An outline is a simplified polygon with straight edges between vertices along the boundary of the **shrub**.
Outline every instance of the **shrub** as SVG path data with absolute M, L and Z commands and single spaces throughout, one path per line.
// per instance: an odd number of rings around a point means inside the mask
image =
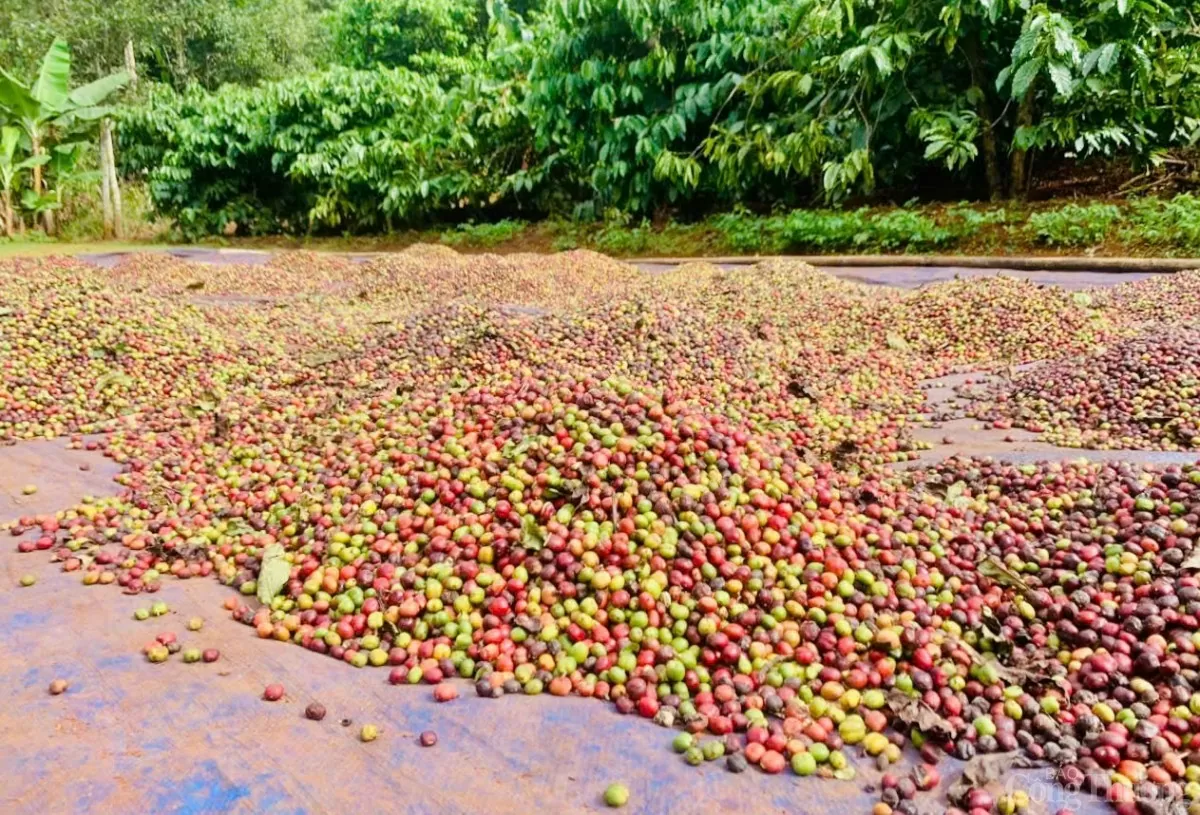
M 518 236 L 528 225 L 525 221 L 506 219 L 492 223 L 471 223 L 461 224 L 451 230 L 444 231 L 441 235 L 442 242 L 452 246 L 493 247 Z
M 1068 204 L 1052 210 L 1030 213 L 1025 228 L 1026 233 L 1035 240 L 1050 246 L 1082 247 L 1099 245 L 1108 237 L 1110 230 L 1122 217 L 1121 211 L 1116 205 L 1095 203 L 1086 205 Z
M 1134 246 L 1145 246 L 1172 253 L 1188 253 L 1200 251 L 1200 199 L 1190 193 L 1185 193 L 1168 200 L 1154 198 L 1136 199 L 1130 202 L 1129 210 L 1120 232 L 1121 242 Z
M 400 225 L 464 219 L 502 203 L 524 140 L 511 135 L 522 126 L 514 101 L 481 79 L 444 90 L 435 78 L 401 68 L 360 71 L 340 68 L 252 88 L 228 86 L 213 94 L 156 92 L 149 104 L 123 114 L 121 137 L 134 147 L 124 152 L 125 171 L 144 173 L 158 212 L 176 220 L 186 236 L 220 232 L 232 221 L 240 233 L 331 231 L 388 231 Z
M 953 236 L 949 230 L 940 226 L 928 215 L 910 210 L 900 209 L 871 213 L 865 208 L 852 211 L 820 210 L 797 210 L 786 217 L 781 232 L 782 237 L 790 248 L 823 251 L 869 251 L 928 250 L 948 244 Z

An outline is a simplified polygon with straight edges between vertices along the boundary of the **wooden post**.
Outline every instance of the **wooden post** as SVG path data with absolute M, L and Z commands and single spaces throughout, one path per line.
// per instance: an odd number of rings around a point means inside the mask
M 136 92 L 137 83 L 138 79 L 135 60 L 133 44 L 131 39 L 126 42 L 124 53 L 124 58 L 126 71 L 129 77 L 129 88 Z
M 103 223 L 102 232 L 104 239 L 112 238 L 114 234 L 114 223 L 113 200 L 111 184 L 111 175 L 109 171 L 111 139 L 109 137 L 111 125 L 108 119 L 102 119 L 100 126 L 100 142 L 99 146 L 100 156 L 99 160 L 102 212 Z
M 123 204 L 118 175 L 116 170 L 115 149 L 112 123 L 106 121 L 109 127 L 103 132 L 107 145 L 109 185 L 115 237 L 119 239 L 123 237 Z M 126 41 L 124 52 L 125 69 L 129 77 L 129 87 L 131 91 L 136 91 L 138 78 L 132 39 Z
M 111 121 L 106 119 L 102 126 L 105 152 L 107 157 L 106 171 L 109 180 L 108 184 L 113 222 L 113 232 L 115 237 L 119 238 L 123 237 L 123 218 L 121 193 L 115 163 L 115 151 L 113 137 L 113 126 Z

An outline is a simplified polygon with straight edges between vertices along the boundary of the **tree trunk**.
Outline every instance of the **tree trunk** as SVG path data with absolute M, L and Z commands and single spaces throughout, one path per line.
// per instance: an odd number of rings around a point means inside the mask
M 979 91 L 979 100 L 976 112 L 980 120 L 980 143 L 990 201 L 996 201 L 1004 197 L 1004 181 L 1000 165 L 996 136 L 993 126 L 994 116 L 990 101 L 989 84 L 984 74 L 977 33 L 973 32 L 962 41 L 962 47 L 968 63 L 972 84 Z
M 11 238 L 14 236 L 14 221 L 13 210 L 11 206 L 11 190 L 4 190 L 1 203 L 3 207 L 3 213 L 6 237 Z
M 43 191 L 43 181 L 42 166 L 33 167 L 32 188 L 35 194 L 40 197 Z M 47 208 L 43 214 L 44 229 L 47 235 L 53 235 L 55 230 L 55 222 L 53 210 Z M 38 156 L 42 154 L 41 134 L 35 131 L 31 134 L 31 155 Z
M 109 153 L 110 141 L 108 137 L 110 123 L 108 119 L 103 119 L 100 128 L 99 162 L 102 211 L 102 237 L 107 240 L 113 237 L 114 231 L 111 183 L 109 169 L 110 154 Z
M 1014 145 L 1011 156 L 1010 177 L 1010 197 L 1019 200 L 1024 200 L 1027 196 L 1030 182 L 1029 161 L 1030 157 L 1027 150 L 1020 148 L 1015 145 L 1016 134 L 1014 132 Z M 1016 129 L 1032 126 L 1034 118 L 1034 86 L 1032 83 L 1020 101 L 1016 118 Z

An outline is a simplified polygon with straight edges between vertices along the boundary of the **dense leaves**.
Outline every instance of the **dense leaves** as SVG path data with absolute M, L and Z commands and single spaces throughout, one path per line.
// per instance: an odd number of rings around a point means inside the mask
M 1149 165 L 1200 137 L 1200 103 L 1193 75 L 1200 64 L 1191 20 L 1200 3 L 1169 4 L 1152 0 L 1048 4 L 1012 0 L 555 0 L 532 10 L 490 1 L 346 0 L 334 11 L 335 60 L 359 68 L 400 67 L 409 73 L 355 78 L 340 69 L 259 89 L 155 100 L 134 118 L 144 124 L 125 139 L 132 166 L 151 172 L 157 204 L 189 229 L 210 230 L 251 218 L 251 204 L 267 208 L 255 229 L 377 229 L 441 217 L 557 212 L 581 215 L 687 213 L 741 206 L 764 209 L 950 189 L 955 197 L 1024 197 L 1036 167 L 1087 156 L 1109 156 Z M 264 201 L 260 186 L 236 180 L 260 178 L 263 165 L 280 186 Z M 361 105 L 364 89 L 390 95 Z
M 508 122 L 492 101 L 483 109 L 470 87 L 448 93 L 435 79 L 401 68 L 360 71 L 338 68 L 320 74 L 249 89 L 229 85 L 213 95 L 195 91 L 181 96 L 161 89 L 151 105 L 127 113 L 121 124 L 129 168 L 147 168 L 151 191 L 160 209 L 177 220 L 186 233 L 198 233 L 236 228 L 249 233 L 319 229 L 380 230 L 401 222 L 432 220 L 453 210 L 470 211 L 486 204 L 489 194 L 504 182 L 510 168 L 507 152 L 490 150 L 493 133 L 504 133 Z M 503 90 L 477 85 L 476 93 L 503 96 Z
M 475 62 L 481 55 L 481 44 L 487 27 L 481 23 L 479 6 L 471 0 L 344 0 L 332 17 L 335 60 L 346 66 L 365 69 L 377 66 L 405 67 L 421 70 L 441 70 L 450 73 L 476 68 Z
M 35 69 L 44 51 L 56 36 L 71 42 L 79 78 L 96 78 L 123 66 L 125 44 L 131 41 L 140 73 L 144 78 L 169 83 L 180 89 L 192 83 L 214 88 L 225 82 L 251 83 L 282 78 L 309 69 L 322 58 L 323 45 L 318 0 L 77 0 L 5 0 L 0 5 L 0 61 L 21 75 Z

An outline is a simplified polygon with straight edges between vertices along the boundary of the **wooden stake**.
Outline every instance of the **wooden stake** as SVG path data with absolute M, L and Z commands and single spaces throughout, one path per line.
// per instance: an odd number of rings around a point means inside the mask
M 110 130 L 110 123 L 108 119 L 102 119 L 100 127 L 100 164 L 103 231 L 103 239 L 110 239 L 114 236 L 113 205 L 113 199 L 111 185 L 112 177 L 109 172 L 111 140 L 109 136 Z
M 134 53 L 134 49 L 132 40 L 128 40 L 125 46 L 124 53 L 124 58 L 126 71 L 129 76 L 129 87 L 131 91 L 136 91 L 138 79 Z
M 104 133 L 106 144 L 106 150 L 108 159 L 107 170 L 109 177 L 109 187 L 111 208 L 113 217 L 113 226 L 115 238 L 123 238 L 123 209 L 121 192 L 116 167 L 113 134 L 114 129 L 111 121 L 106 120 L 107 127 Z

